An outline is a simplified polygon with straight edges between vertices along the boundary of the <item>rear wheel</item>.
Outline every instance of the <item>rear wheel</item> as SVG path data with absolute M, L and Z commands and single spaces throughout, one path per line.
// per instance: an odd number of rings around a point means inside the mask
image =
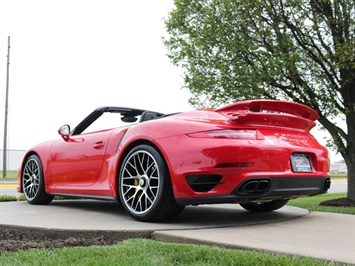
M 32 155 L 27 159 L 23 169 L 22 176 L 22 186 L 24 195 L 27 201 L 31 204 L 48 204 L 52 201 L 54 197 L 49 195 L 45 191 L 44 178 L 42 165 L 40 160 L 38 156 Z
M 176 203 L 173 193 L 169 172 L 164 159 L 156 149 L 148 145 L 139 145 L 134 148 L 128 153 L 123 162 L 119 175 L 119 194 L 120 200 L 124 208 L 131 216 L 137 220 L 149 222 L 166 220 L 171 219 L 178 215 L 184 208 Z
M 270 212 L 279 209 L 285 205 L 288 201 L 289 200 L 276 200 L 269 202 L 251 203 L 240 203 L 241 206 L 245 209 L 252 212 Z

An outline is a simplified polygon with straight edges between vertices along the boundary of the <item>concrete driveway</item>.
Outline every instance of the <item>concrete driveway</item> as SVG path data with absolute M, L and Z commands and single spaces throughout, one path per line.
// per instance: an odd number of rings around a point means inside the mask
M 178 218 L 166 223 L 145 223 L 135 221 L 122 210 L 117 204 L 110 202 L 90 200 L 66 200 L 64 201 L 54 201 L 49 205 L 41 206 L 31 205 L 25 202 L 8 202 L 0 203 L 0 227 L 21 231 L 25 237 L 26 231 L 36 232 L 39 238 L 55 238 L 85 235 L 110 237 L 119 240 L 135 237 L 153 238 L 162 241 L 188 243 L 200 243 L 218 245 L 233 248 L 238 248 L 304 256 L 346 263 L 355 263 L 355 216 L 329 213 L 309 212 L 303 209 L 287 206 L 271 213 L 249 213 L 237 205 L 229 204 L 198 206 L 188 206 Z

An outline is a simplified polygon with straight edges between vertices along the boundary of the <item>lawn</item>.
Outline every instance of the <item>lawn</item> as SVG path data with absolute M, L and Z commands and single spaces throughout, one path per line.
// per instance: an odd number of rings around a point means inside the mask
M 6 175 L 6 179 L 15 179 L 13 180 L 17 179 L 17 171 L 7 171 Z M 0 171 L 0 178 L 3 178 L 3 171 Z
M 309 211 L 326 212 L 330 212 L 355 215 L 355 207 L 340 207 L 320 206 L 319 204 L 324 201 L 329 200 L 341 198 L 345 198 L 346 197 L 346 193 L 332 193 L 330 194 L 325 194 L 309 197 L 300 198 L 292 200 L 289 201 L 287 205 L 292 206 L 308 209 Z
M 280 255 L 262 252 L 229 249 L 213 246 L 164 243 L 146 239 L 130 239 L 112 246 L 102 246 L 80 247 L 56 249 L 39 249 L 10 253 L 5 251 L 1 256 L 1 266 L 9 265 L 13 266 L 18 265 L 119 265 L 143 265 L 141 266 L 172 265 L 244 265 L 248 266 L 263 265 L 336 265 L 336 263 L 295 256 Z

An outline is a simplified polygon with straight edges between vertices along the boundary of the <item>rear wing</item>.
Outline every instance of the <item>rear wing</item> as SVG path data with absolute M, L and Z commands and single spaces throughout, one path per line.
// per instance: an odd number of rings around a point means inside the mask
M 292 102 L 276 100 L 251 100 L 249 101 L 244 101 L 238 102 L 215 109 L 215 111 L 229 117 L 230 122 L 240 124 L 267 125 L 271 126 L 304 129 L 309 130 L 315 126 L 315 122 L 319 117 L 318 113 L 308 106 Z

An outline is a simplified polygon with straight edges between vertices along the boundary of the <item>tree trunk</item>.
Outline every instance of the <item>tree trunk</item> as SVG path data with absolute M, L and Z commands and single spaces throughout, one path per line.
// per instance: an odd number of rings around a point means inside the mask
M 347 166 L 348 172 L 348 190 L 347 197 L 350 199 L 355 201 L 355 74 L 355 68 L 351 67 L 350 60 L 348 66 L 346 69 L 341 69 L 342 88 L 341 92 L 343 99 L 345 109 L 347 128 L 346 151 L 343 157 Z
M 348 134 L 347 145 L 347 149 L 346 156 L 347 160 L 345 160 L 348 170 L 348 190 L 347 197 L 350 199 L 355 201 L 355 77 L 354 72 L 355 74 L 355 70 L 353 67 L 348 75 L 348 81 L 347 95 L 344 96 L 344 101 L 346 105 L 347 109 L 347 126 Z
M 348 182 L 347 180 L 348 187 L 347 198 L 352 199 L 354 202 L 355 200 L 355 144 L 354 144 L 350 147 L 348 147 L 349 150 L 348 155 L 345 161 L 347 166 L 348 172 Z
M 351 163 L 353 164 L 347 164 L 348 172 L 348 179 L 347 183 L 348 185 L 348 189 L 347 198 L 352 199 L 354 202 L 355 200 L 355 163 Z

